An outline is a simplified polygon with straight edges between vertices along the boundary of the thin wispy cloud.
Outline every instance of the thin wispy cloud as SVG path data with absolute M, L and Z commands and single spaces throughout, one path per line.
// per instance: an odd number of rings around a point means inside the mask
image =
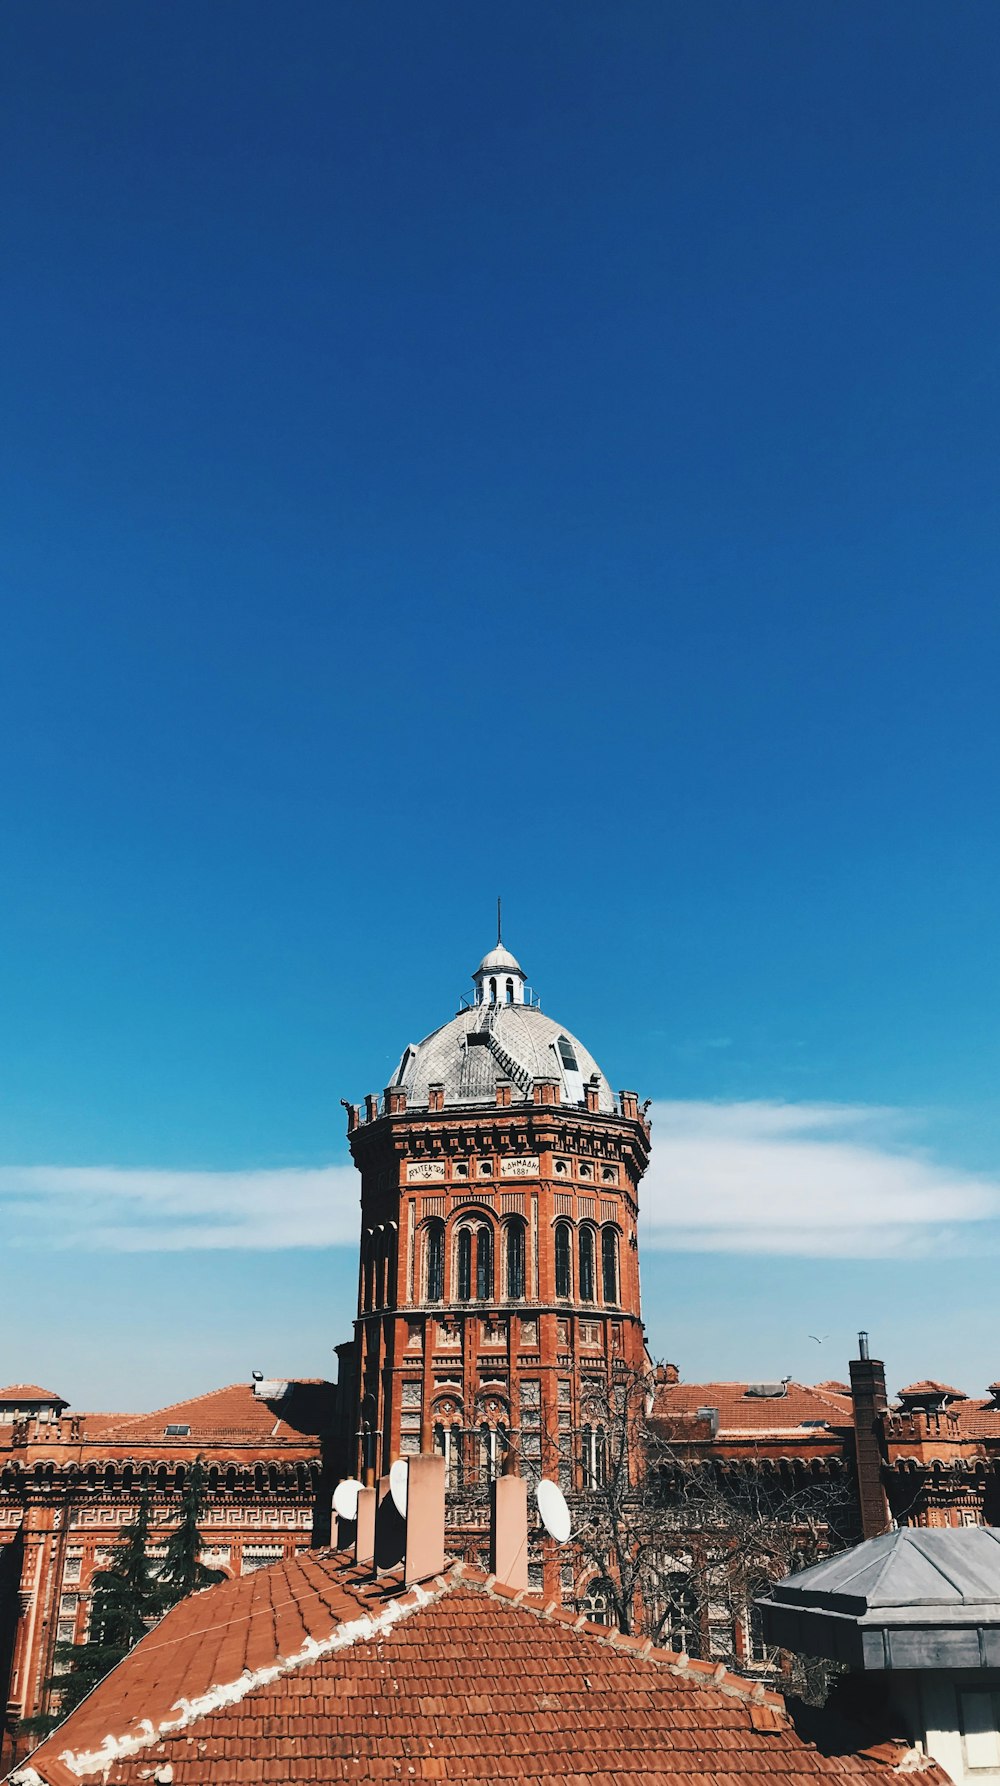
M 727 1103 L 663 1102 L 653 1105 L 654 1145 L 651 1167 L 643 1187 L 643 1248 L 864 1258 L 922 1256 L 997 1246 L 997 1231 L 989 1226 L 1000 1218 L 1000 1180 L 977 1176 L 934 1158 L 915 1144 L 920 1114 L 878 1107 L 748 1102 Z
M 24 1246 L 44 1240 L 47 1245 L 119 1252 L 197 1250 L 232 1248 L 269 1250 L 356 1244 L 359 1236 L 359 1176 L 349 1163 L 315 1168 L 278 1168 L 235 1171 L 128 1169 L 112 1166 L 58 1167 L 0 1167 L 0 1212 L 11 1240 Z
M 659 1102 L 653 1105 L 653 1161 L 642 1188 L 641 1242 L 644 1250 L 711 1251 L 827 1257 L 911 1257 L 996 1249 L 1000 1233 L 1000 1180 L 972 1174 L 933 1157 L 918 1146 L 919 1117 L 894 1109 L 823 1104 Z M 119 1253 L 233 1248 L 267 1250 L 357 1245 L 359 1179 L 351 1164 L 337 1163 L 322 1167 L 234 1171 L 127 1169 L 114 1166 L 0 1167 L 0 1220 L 10 1243 Z

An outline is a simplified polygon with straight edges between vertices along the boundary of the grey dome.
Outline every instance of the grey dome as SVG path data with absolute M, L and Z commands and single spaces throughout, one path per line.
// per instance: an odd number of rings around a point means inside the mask
M 408 1107 L 427 1107 L 429 1085 L 443 1085 L 446 1105 L 473 1104 L 495 1106 L 497 1080 L 511 1079 L 516 1101 L 531 1099 L 534 1078 L 555 1079 L 561 1086 L 561 1103 L 574 1107 L 585 1104 L 584 1086 L 595 1074 L 599 1085 L 599 1110 L 610 1113 L 615 1109 L 611 1088 L 589 1051 L 564 1028 L 535 1007 L 518 1004 L 476 1005 L 463 1011 L 419 1043 L 407 1047 L 391 1082 L 406 1091 Z

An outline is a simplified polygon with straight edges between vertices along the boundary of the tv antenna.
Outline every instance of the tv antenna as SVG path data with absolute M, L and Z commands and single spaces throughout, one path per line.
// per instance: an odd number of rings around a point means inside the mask
M 537 1483 L 534 1491 L 540 1519 L 547 1534 L 560 1544 L 567 1542 L 571 1534 L 571 1520 L 567 1503 L 562 1491 L 556 1483 L 543 1477 Z

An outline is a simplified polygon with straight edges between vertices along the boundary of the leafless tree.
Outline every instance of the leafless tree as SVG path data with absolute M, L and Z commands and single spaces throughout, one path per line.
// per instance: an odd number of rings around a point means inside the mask
M 762 1648 L 752 1603 L 768 1583 L 854 1541 L 855 1499 L 848 1482 L 833 1473 L 816 1478 L 795 1467 L 775 1472 L 769 1461 L 751 1453 L 739 1467 L 725 1467 L 706 1441 L 699 1444 L 682 1422 L 670 1422 L 657 1413 L 648 1377 L 620 1372 L 609 1388 L 589 1391 L 582 1451 L 583 1491 L 574 1496 L 574 1534 L 583 1566 L 598 1580 L 611 1618 L 625 1634 L 642 1630 L 656 1642 L 679 1648 L 703 1650 L 720 1660 L 733 1661 L 733 1631 L 740 1621 L 758 1667 L 777 1675 L 788 1667 Z

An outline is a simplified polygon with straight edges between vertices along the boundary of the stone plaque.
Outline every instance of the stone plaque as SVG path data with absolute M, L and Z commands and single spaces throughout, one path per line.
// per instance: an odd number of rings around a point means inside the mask
M 445 1179 L 445 1166 L 443 1161 L 410 1161 L 407 1167 L 407 1182 L 411 1183 L 424 1182 L 439 1182 Z
M 529 1178 L 537 1175 L 539 1170 L 539 1161 L 538 1156 L 520 1156 L 501 1159 L 501 1176 L 508 1178 Z

